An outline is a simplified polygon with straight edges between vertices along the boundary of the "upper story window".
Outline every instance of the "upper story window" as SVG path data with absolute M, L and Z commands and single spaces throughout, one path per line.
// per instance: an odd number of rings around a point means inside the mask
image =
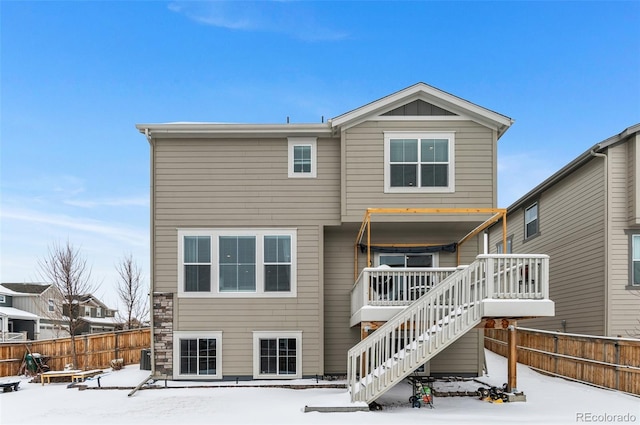
M 508 236 L 507 239 L 507 248 L 504 252 L 503 241 L 501 240 L 497 243 L 496 244 L 496 250 L 498 254 L 511 254 L 512 252 L 512 236 Z
M 454 192 L 454 148 L 455 138 L 453 132 L 434 133 L 430 132 L 419 133 L 399 132 L 385 132 L 385 168 L 384 172 L 385 186 L 385 192 L 398 192 L 402 193 L 423 192 Z
M 179 230 L 179 269 L 178 273 L 179 297 L 296 297 L 296 231 L 280 229 L 207 229 L 205 230 Z
M 315 178 L 317 175 L 317 139 L 313 137 L 290 137 L 288 140 L 288 176 L 291 178 Z
M 524 236 L 525 240 L 534 236 L 538 234 L 539 232 L 538 207 L 538 203 L 536 202 L 525 208 L 525 234 Z
M 97 307 L 96 310 L 96 317 L 100 318 L 101 316 L 102 318 L 102 311 L 100 307 Z
M 0 295 L 0 303 L 6 303 L 6 299 L 5 295 Z
M 52 299 L 48 299 L 48 311 L 50 312 L 54 312 L 55 308 L 54 300 Z

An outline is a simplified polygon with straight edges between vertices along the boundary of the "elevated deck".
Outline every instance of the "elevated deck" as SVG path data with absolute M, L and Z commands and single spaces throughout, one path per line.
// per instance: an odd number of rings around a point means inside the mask
M 481 294 L 481 317 L 513 318 L 554 316 L 554 303 L 549 299 L 548 288 L 548 256 L 529 254 L 487 254 L 476 257 L 484 264 L 482 278 L 485 293 Z M 460 266 L 451 268 L 392 268 L 386 267 L 364 268 L 360 274 L 351 291 L 351 312 L 350 325 L 355 326 L 363 322 L 385 322 L 402 311 L 425 294 L 432 288 L 456 272 L 465 270 L 468 266 Z

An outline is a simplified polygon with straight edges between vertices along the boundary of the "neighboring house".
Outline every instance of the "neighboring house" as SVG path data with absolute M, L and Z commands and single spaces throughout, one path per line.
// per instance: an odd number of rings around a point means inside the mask
M 61 297 L 54 285 L 41 283 L 1 283 L 0 288 L 0 302 L 3 294 L 6 302 L 11 303 L 2 309 L 10 307 L 17 311 L 13 311 L 6 319 L 7 332 L 27 332 L 27 340 L 56 338 L 66 335 L 64 321 L 57 306 L 61 305 Z M 5 321 L 3 321 L 3 333 L 4 331 Z
M 13 307 L 13 297 L 19 294 L 0 285 L 0 341 L 10 341 L 34 339 L 38 332 L 40 316 Z
M 616 135 L 594 145 L 510 206 L 508 210 L 507 253 L 535 252 L 547 254 L 551 257 L 550 276 L 550 295 L 556 304 L 556 317 L 527 320 L 523 326 L 574 333 L 607 336 L 638 336 L 640 332 L 640 124 L 636 124 Z M 502 252 L 503 229 L 495 225 L 490 231 L 490 242 L 493 252 Z
M 151 223 L 152 363 L 153 375 L 179 379 L 289 379 L 320 375 L 348 375 L 352 398 L 371 402 L 417 368 L 431 375 L 478 376 L 483 369 L 483 341 L 480 327 L 497 323 L 509 324 L 513 318 L 553 314 L 553 304 L 545 293 L 547 257 L 532 255 L 526 259 L 542 278 L 510 291 L 495 279 L 513 279 L 523 270 L 524 258 L 504 262 L 505 256 L 478 257 L 486 246 L 481 231 L 503 216 L 504 210 L 497 209 L 497 141 L 512 124 L 512 119 L 424 84 L 419 83 L 320 124 L 234 124 L 200 123 L 140 124 L 136 128 L 148 138 L 151 150 Z
M 72 311 L 74 317 L 78 319 L 78 324 L 75 329 L 75 335 L 92 333 L 109 332 L 113 332 L 120 325 L 120 321 L 116 319 L 116 314 L 117 310 L 111 309 L 91 294 L 84 294 L 74 298 Z M 65 304 L 64 311 L 65 316 L 69 316 L 69 310 Z

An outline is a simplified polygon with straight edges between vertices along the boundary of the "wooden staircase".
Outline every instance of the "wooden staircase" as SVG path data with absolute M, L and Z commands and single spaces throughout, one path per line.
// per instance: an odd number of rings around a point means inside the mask
M 479 324 L 484 316 L 483 303 L 487 300 L 548 300 L 548 256 L 496 255 L 481 255 L 471 265 L 461 267 L 356 345 L 348 351 L 347 381 L 352 401 L 362 401 L 371 403 L 422 365 Z

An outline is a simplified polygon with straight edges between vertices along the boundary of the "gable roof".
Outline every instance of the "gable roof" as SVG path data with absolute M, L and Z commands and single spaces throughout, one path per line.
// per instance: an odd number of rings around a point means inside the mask
M 52 284 L 36 283 L 2 283 L 1 285 L 6 288 L 20 295 L 37 295 L 41 294 L 49 288 Z
M 321 123 L 293 124 L 268 124 L 183 122 L 156 124 L 136 124 L 136 128 L 150 140 L 154 138 L 197 138 L 205 135 L 212 138 L 222 137 L 231 138 L 263 136 L 280 137 L 301 136 L 332 137 L 341 129 L 346 129 L 373 118 L 393 119 L 400 115 L 411 116 L 435 116 L 446 119 L 457 117 L 474 121 L 497 131 L 499 139 L 514 122 L 511 118 L 482 107 L 421 82 Z
M 101 308 L 105 310 L 116 311 L 110 308 L 94 296 L 91 294 L 81 294 L 83 295 L 78 295 L 74 297 L 73 303 L 77 303 L 83 305 L 88 305 Z
M 513 123 L 513 119 L 480 106 L 421 82 L 411 86 L 343 114 L 330 120 L 332 127 L 349 128 L 376 116 L 387 115 L 398 108 L 416 101 L 422 101 L 427 104 L 438 109 L 437 116 L 461 116 L 497 130 L 499 138 Z M 416 115 L 429 115 L 416 113 Z

